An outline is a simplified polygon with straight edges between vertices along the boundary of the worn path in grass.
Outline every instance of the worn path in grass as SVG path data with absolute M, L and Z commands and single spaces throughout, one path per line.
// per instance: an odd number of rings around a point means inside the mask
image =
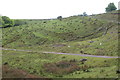
M 55 54 L 59 54 L 70 55 L 74 55 L 86 57 L 94 57 L 107 58 L 120 58 L 120 57 L 116 56 L 106 56 L 94 55 L 83 54 L 79 54 L 67 53 L 55 52 L 45 52 L 39 51 L 27 50 L 14 49 L 1 48 L 0 46 L 0 50 L 7 50 L 18 51 L 31 52 L 37 52 L 46 53 Z

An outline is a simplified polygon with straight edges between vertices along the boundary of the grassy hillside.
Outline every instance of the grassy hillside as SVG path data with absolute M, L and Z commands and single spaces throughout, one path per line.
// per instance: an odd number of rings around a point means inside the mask
M 54 20 L 21 20 L 27 23 L 25 24 L 8 28 L 3 28 L 2 31 L 3 34 L 2 35 L 3 41 L 2 46 L 8 48 L 18 48 L 39 50 L 46 51 L 54 51 L 63 52 L 76 53 L 80 53 L 80 51 L 83 51 L 88 54 L 109 55 L 116 55 L 117 53 L 117 30 L 117 24 L 112 22 L 108 22 L 103 20 L 96 19 L 88 17 L 75 16 L 71 16 L 73 17 L 66 18 L 61 21 L 56 19 Z M 112 44 L 110 44 L 112 40 L 113 41 L 115 42 Z M 103 44 L 100 46 L 101 42 Z M 61 47 L 58 46 L 63 46 Z M 67 46 L 72 46 L 70 47 Z M 115 51 L 112 51 L 113 50 Z
M 116 10 L 118 11 L 114 11 L 102 14 L 97 14 L 99 15 L 94 16 L 94 18 L 102 19 L 103 20 L 112 21 L 117 22 L 115 21 L 120 21 L 120 16 L 117 15 L 120 15 L 120 10 Z
M 61 21 L 57 20 L 23 20 L 27 22 L 27 24 L 13 27 L 3 29 L 3 46 L 8 47 L 6 46 L 15 47 L 13 48 L 18 47 L 23 46 L 21 47 L 27 46 L 42 45 L 46 43 L 48 44 L 49 43 L 66 42 L 78 40 L 81 41 L 97 37 L 101 36 L 105 31 L 106 26 L 108 28 L 114 25 L 110 25 L 104 21 L 101 21 L 97 19 L 94 19 L 87 17 L 73 16 L 75 17 L 70 17 Z
M 91 37 L 96 37 L 101 35 L 102 34 L 97 34 L 95 33 L 99 32 L 98 29 L 99 27 L 103 26 L 102 28 L 102 29 L 105 28 L 104 25 L 105 25 L 104 22 L 100 21 L 97 21 L 97 19 L 93 19 L 86 17 L 81 17 L 75 16 L 77 17 L 72 17 L 65 19 L 61 20 L 63 21 L 55 20 L 27 20 L 27 23 L 28 24 L 15 27 L 7 28 L 8 29 L 3 29 L 3 46 L 9 46 L 9 44 L 14 46 L 10 46 L 12 47 L 16 47 L 20 45 L 18 44 L 22 44 L 22 48 L 24 46 L 28 46 L 41 45 L 47 43 L 65 42 L 69 41 L 78 40 L 85 40 L 85 37 L 89 39 L 89 37 L 90 39 L 92 34 L 96 34 L 93 36 Z M 90 22 L 87 21 L 91 20 L 90 21 Z M 18 45 L 13 45 L 16 44 Z
M 18 25 L 18 24 L 13 27 L 2 28 L 2 44 L 3 48 L 17 49 L 26 50 L 40 51 L 42 52 L 33 52 L 17 51 L 3 50 L 3 65 L 7 65 L 11 67 L 12 68 L 24 70 L 29 73 L 32 74 L 42 77 L 54 77 L 61 78 L 59 77 L 68 78 L 114 78 L 118 77 L 118 74 L 116 74 L 116 70 L 118 69 L 117 64 L 118 66 L 118 59 L 113 58 L 111 59 L 107 58 L 103 58 L 85 57 L 73 55 L 55 54 L 43 54 L 42 51 L 50 52 L 61 52 L 65 53 L 82 54 L 102 55 L 111 56 L 117 56 L 118 54 L 118 26 L 119 26 L 116 22 L 117 19 L 110 13 L 106 13 L 106 14 L 97 15 L 93 17 L 89 16 L 85 17 L 86 16 L 72 16 L 67 18 L 63 18 L 62 21 L 58 20 L 59 19 L 43 20 L 38 20 L 33 19 L 29 20 L 18 20 L 21 21 L 20 25 Z M 84 63 L 83 63 L 79 60 L 86 58 L 88 60 Z M 110 17 L 108 16 L 111 15 Z

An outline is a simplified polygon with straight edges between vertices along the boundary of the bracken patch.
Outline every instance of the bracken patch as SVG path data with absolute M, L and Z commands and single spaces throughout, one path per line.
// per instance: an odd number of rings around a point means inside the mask
M 59 75 L 63 74 L 67 74 L 75 71 L 80 69 L 80 68 L 77 64 L 76 62 L 72 62 L 68 61 L 64 60 L 66 61 L 62 61 L 55 63 L 48 63 L 44 64 L 44 68 L 46 72 L 57 74 L 61 74 Z

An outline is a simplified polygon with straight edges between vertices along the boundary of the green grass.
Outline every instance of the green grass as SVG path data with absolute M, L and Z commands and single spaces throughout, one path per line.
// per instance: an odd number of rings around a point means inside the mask
M 30 21 L 28 20 L 24 20 L 28 23 L 26 25 L 22 25 L 14 27 L 10 27 L 10 28 L 3 29 L 3 46 L 6 47 L 20 47 L 19 44 L 23 44 L 22 47 L 31 45 L 32 46 L 37 45 L 41 45 L 45 43 L 49 44 L 50 43 L 64 42 L 76 40 L 85 40 L 85 38 L 83 37 L 87 36 L 87 39 L 95 37 L 101 36 L 103 32 L 101 31 L 96 30 L 100 27 L 105 25 L 103 21 L 98 20 L 89 18 L 90 17 L 84 17 L 74 16 L 76 17 L 72 17 L 65 19 L 61 20 L 63 21 L 55 20 L 45 20 L 46 23 L 43 22 L 45 21 L 37 20 L 39 21 L 35 20 Z M 88 36 L 92 34 L 94 34 L 94 36 Z M 90 21 L 88 20 L 90 19 Z M 96 33 L 97 32 L 99 33 Z
M 61 21 L 57 20 L 23 20 L 28 23 L 23 25 L 7 28 L 1 30 L 3 30 L 2 34 L 3 42 L 3 47 L 12 48 L 16 48 L 21 49 L 19 48 L 27 49 L 31 48 L 32 49 L 39 50 L 39 48 L 44 51 L 52 51 L 65 52 L 74 53 L 78 53 L 82 50 L 83 50 L 89 54 L 97 54 L 101 53 L 101 55 L 117 55 L 117 25 L 115 23 L 104 21 L 97 19 L 87 17 L 75 16 L 71 16 L 73 17 L 66 18 Z M 60 47 L 53 47 L 52 45 L 58 44 L 62 44 L 64 43 L 68 46 Z M 109 28 L 106 35 L 102 36 L 106 31 L 105 27 Z M 90 40 L 96 41 L 93 43 L 89 43 Z M 110 44 L 112 40 L 113 42 L 114 40 L 114 44 Z M 72 47 L 68 48 L 69 44 Z M 101 46 L 98 44 L 103 43 Z M 101 48 L 99 49 L 94 49 L 96 48 Z M 81 46 L 76 46 L 76 45 L 80 45 Z M 91 47 L 88 46 L 93 46 Z M 105 49 L 103 50 L 100 49 Z M 110 50 L 115 50 L 113 51 Z M 116 36 L 114 36 L 115 34 Z M 114 33 L 111 33 L 112 32 Z M 115 37 L 112 37 L 113 36 Z
M 116 10 L 118 11 L 107 12 L 109 13 L 100 14 L 93 17 L 96 18 L 109 21 L 120 21 L 120 18 L 117 17 L 119 17 L 118 14 L 115 13 L 120 13 L 120 10 Z
M 4 28 L 0 29 L 1 31 L 2 29 L 2 35 L 0 34 L 2 37 L 2 46 L 5 48 L 15 49 L 28 50 L 39 51 L 37 52 L 30 52 L 6 51 L 3 50 L 3 63 L 7 62 L 10 67 L 14 68 L 18 68 L 26 71 L 32 74 L 45 77 L 50 77 L 77 78 L 91 78 L 89 77 L 96 78 L 116 78 L 117 76 L 116 72 L 117 68 L 117 63 L 118 65 L 117 59 L 100 58 L 86 57 L 77 56 L 73 55 L 53 54 L 45 54 L 41 53 L 44 51 L 49 52 L 61 52 L 65 53 L 82 54 L 102 55 L 111 56 L 117 56 L 118 54 L 118 27 L 119 25 L 115 22 L 110 22 L 111 20 L 116 21 L 117 15 L 111 15 L 111 13 L 107 13 L 105 14 L 97 15 L 92 17 L 90 16 L 85 17 L 81 16 L 72 16 L 67 18 L 63 18 L 62 21 L 56 19 L 52 20 L 34 20 L 36 19 L 28 20 L 19 20 L 26 23 L 21 25 L 12 27 Z M 56 66 L 61 63 L 73 65 L 69 61 L 74 59 L 77 61 L 75 65 L 77 65 L 75 66 L 70 67 L 67 69 L 62 69 Z M 82 63 L 78 61 L 83 58 L 87 58 L 89 60 L 84 64 L 80 64 Z M 46 69 L 50 69 L 53 71 L 46 72 Z M 85 72 L 84 69 L 85 68 L 91 72 Z M 50 68 L 44 66 L 46 63 Z M 80 68 L 78 71 L 77 69 L 76 71 L 76 66 Z M 65 71 L 66 74 L 63 75 L 61 74 Z M 54 68 L 54 67 L 56 67 L 56 72 Z M 94 41 L 92 42 L 90 44 L 90 41 Z M 69 63 L 64 63 L 65 61 Z
M 10 51 L 3 51 L 3 63 L 7 62 L 9 66 L 13 67 L 11 68 L 16 68 L 24 70 L 32 74 L 33 74 L 40 76 L 47 77 L 52 77 L 52 78 L 54 77 L 73 78 L 71 77 L 76 78 L 83 78 L 81 77 L 87 78 L 92 77 L 90 78 L 95 78 L 99 77 L 104 78 L 113 78 L 117 77 L 116 71 L 117 69 L 117 59 L 109 59 L 101 58 L 97 58 L 85 57 L 89 60 L 83 64 L 81 64 L 80 59 L 83 59 L 84 57 L 70 55 L 54 54 L 35 53 L 22 52 Z M 56 63 L 54 62 L 58 63 L 59 61 L 63 61 L 67 60 L 67 61 L 75 59 L 77 62 L 78 66 L 80 66 L 81 68 L 79 70 L 69 73 L 62 75 L 58 73 L 56 74 L 48 72 L 45 71 L 45 67 L 43 67 L 44 64 L 49 63 Z M 85 65 L 86 66 L 88 67 L 85 67 L 86 69 L 90 71 L 91 72 L 87 72 L 83 71 Z M 53 68 L 55 67 L 50 66 Z M 94 75 L 94 76 L 91 75 L 95 74 Z M 57 70 L 59 70 L 58 68 Z M 83 69 L 82 67 L 83 66 Z

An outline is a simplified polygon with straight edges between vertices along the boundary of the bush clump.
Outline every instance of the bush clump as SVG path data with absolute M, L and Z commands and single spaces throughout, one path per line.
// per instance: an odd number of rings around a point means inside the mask
M 66 61 L 62 61 L 55 63 L 48 63 L 44 64 L 44 68 L 46 72 L 57 74 L 61 75 L 62 74 L 66 74 L 71 73 L 80 69 L 80 68 L 77 64 L 76 62 L 72 62 L 68 61 L 64 60 Z
M 14 26 L 14 20 L 13 20 L 6 16 L 1 16 L 0 19 L 1 17 L 0 22 L 2 25 L 1 27 L 10 27 Z

